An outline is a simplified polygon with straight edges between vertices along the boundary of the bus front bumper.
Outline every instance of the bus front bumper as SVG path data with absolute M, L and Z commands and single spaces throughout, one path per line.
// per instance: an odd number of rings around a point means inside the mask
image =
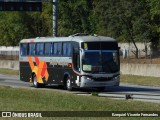
M 100 87 L 115 86 L 119 86 L 120 80 L 120 76 L 118 76 L 114 78 L 110 79 L 112 80 L 106 81 L 95 81 L 94 79 L 90 79 L 84 76 L 81 78 L 80 88 L 81 87 Z

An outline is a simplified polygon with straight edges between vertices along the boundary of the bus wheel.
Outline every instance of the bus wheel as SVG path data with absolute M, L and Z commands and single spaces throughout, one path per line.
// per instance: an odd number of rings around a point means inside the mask
M 67 76 L 66 83 L 66 89 L 70 91 L 74 90 L 73 89 L 71 85 L 71 79 L 68 77 Z
M 33 85 L 35 88 L 39 88 L 41 86 L 40 83 L 37 82 L 37 79 L 35 73 L 33 76 Z

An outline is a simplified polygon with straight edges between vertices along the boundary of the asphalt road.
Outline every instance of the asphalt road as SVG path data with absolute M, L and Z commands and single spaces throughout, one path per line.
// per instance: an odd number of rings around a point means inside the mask
M 24 88 L 29 88 L 33 85 L 31 83 L 27 83 L 27 82 L 20 81 L 18 76 L 8 75 L 4 75 L 0 74 L 0 85 L 11 86 L 11 87 Z
M 146 86 L 134 85 L 122 84 L 118 87 L 107 87 L 104 92 L 99 92 L 98 95 L 100 96 L 107 97 L 115 99 L 129 99 L 143 101 L 152 102 L 156 102 L 160 103 L 160 87 Z M 68 92 L 70 91 L 63 90 L 55 86 L 48 86 L 45 88 L 34 88 L 32 84 L 33 83 L 31 83 L 20 81 L 18 76 L 16 76 L 4 75 L 0 74 L 0 85 L 9 86 L 17 88 L 21 88 L 38 89 L 50 90 L 64 92 Z M 76 89 L 76 90 L 71 92 L 71 93 L 79 95 L 91 95 L 93 90 L 94 91 L 96 90 L 92 89 Z

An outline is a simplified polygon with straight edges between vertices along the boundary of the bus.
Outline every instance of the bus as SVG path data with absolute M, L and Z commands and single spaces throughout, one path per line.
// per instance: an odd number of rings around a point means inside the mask
M 20 80 L 27 82 L 32 82 L 34 87 L 38 88 L 47 85 L 56 85 L 63 86 L 66 90 L 71 90 L 74 88 L 96 88 L 99 90 L 104 90 L 108 86 L 119 86 L 120 80 L 120 70 L 119 49 L 118 44 L 116 40 L 110 37 L 82 34 L 77 34 L 67 37 L 40 37 L 28 39 L 24 39 L 20 41 L 19 63 L 20 67 L 19 66 L 20 72 Z

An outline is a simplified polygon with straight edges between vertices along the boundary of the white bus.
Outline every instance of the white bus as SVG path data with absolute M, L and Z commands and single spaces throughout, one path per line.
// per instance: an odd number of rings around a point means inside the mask
M 84 88 L 89 88 L 93 87 L 102 90 L 108 86 L 118 86 L 120 81 L 120 68 L 119 53 L 119 49 L 117 41 L 112 38 L 108 37 L 100 36 L 94 36 L 82 34 L 77 34 L 67 37 L 40 37 L 29 39 L 24 39 L 20 41 L 20 50 L 19 54 L 20 70 L 20 80 L 28 82 L 33 82 L 33 85 L 37 88 L 48 84 L 59 85 L 64 86 L 65 89 L 70 90 L 77 87 Z

